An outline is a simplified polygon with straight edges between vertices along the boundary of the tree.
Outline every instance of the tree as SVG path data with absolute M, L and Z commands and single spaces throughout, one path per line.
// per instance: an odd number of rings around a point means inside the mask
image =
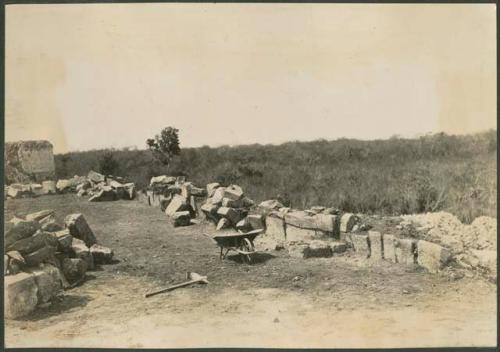
M 99 168 L 101 173 L 105 175 L 113 175 L 115 174 L 117 170 L 119 165 L 118 163 L 111 152 L 105 152 L 99 160 Z
M 180 150 L 178 133 L 178 129 L 171 127 L 166 127 L 161 130 L 160 134 L 158 134 L 152 139 L 147 139 L 146 143 L 156 160 L 167 166 L 170 164 L 171 159 L 175 156 L 180 154 Z

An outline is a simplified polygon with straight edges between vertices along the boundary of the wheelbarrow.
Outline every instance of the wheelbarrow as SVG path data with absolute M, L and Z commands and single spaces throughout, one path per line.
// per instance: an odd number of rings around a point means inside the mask
M 255 247 L 253 242 L 256 237 L 264 231 L 262 228 L 248 232 L 234 231 L 232 230 L 219 232 L 214 235 L 204 234 L 205 236 L 209 237 L 216 242 L 216 243 L 220 248 L 220 258 L 221 260 L 225 259 L 229 251 L 235 251 L 239 253 L 243 261 L 251 262 L 251 255 L 256 252 Z

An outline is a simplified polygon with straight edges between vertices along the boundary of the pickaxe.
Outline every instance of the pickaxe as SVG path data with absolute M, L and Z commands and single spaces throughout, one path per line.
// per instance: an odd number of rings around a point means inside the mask
M 166 292 L 171 291 L 178 288 L 188 286 L 195 283 L 201 283 L 208 284 L 207 276 L 202 276 L 194 272 L 188 272 L 187 274 L 187 278 L 189 281 L 184 282 L 156 291 L 145 294 L 146 298 L 162 293 Z

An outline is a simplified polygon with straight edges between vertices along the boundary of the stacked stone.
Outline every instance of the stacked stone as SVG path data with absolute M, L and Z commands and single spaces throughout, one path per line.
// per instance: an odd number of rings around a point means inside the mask
M 4 272 L 5 278 L 5 312 L 7 317 L 15 319 L 31 313 L 37 306 L 50 302 L 52 298 L 59 294 L 62 288 L 69 288 L 83 281 L 87 270 L 93 270 L 96 264 L 105 264 L 111 262 L 114 253 L 111 249 L 98 245 L 95 237 L 82 214 L 72 214 L 66 217 L 64 227 L 56 222 L 53 210 L 44 210 L 39 212 L 27 215 L 24 219 L 15 218 L 6 223 L 5 234 Z
M 253 200 L 245 196 L 241 187 L 233 184 L 226 187 L 221 186 L 219 183 L 211 183 L 206 186 L 207 192 L 207 201 L 202 205 L 201 209 L 205 215 L 206 219 L 216 224 L 216 229 L 221 230 L 235 228 L 243 232 L 246 232 L 259 229 L 264 229 L 264 222 L 261 214 L 249 214 L 254 204 Z
M 174 227 L 192 225 L 192 219 L 196 218 L 198 211 L 196 198 L 203 197 L 206 195 L 205 190 L 196 186 L 191 182 L 186 182 L 184 176 L 176 177 L 163 175 L 152 178 L 146 194 L 142 194 L 142 199 L 152 206 L 159 206 L 164 213 L 171 219 Z
M 10 198 L 14 199 L 21 198 L 30 198 L 39 196 L 43 195 L 54 194 L 56 193 L 56 181 L 44 181 L 41 183 L 35 183 L 25 184 L 15 183 L 5 187 L 5 199 Z

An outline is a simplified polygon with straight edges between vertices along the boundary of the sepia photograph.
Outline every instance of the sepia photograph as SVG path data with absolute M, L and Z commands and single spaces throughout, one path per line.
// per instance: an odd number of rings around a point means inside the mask
M 130 349 L 217 348 L 333 349 L 366 348 L 497 347 L 497 11 L 495 3 L 256 3 L 160 2 L 156 3 L 38 3 L 5 5 L 4 108 L 4 347 L 9 348 L 126 348 Z

